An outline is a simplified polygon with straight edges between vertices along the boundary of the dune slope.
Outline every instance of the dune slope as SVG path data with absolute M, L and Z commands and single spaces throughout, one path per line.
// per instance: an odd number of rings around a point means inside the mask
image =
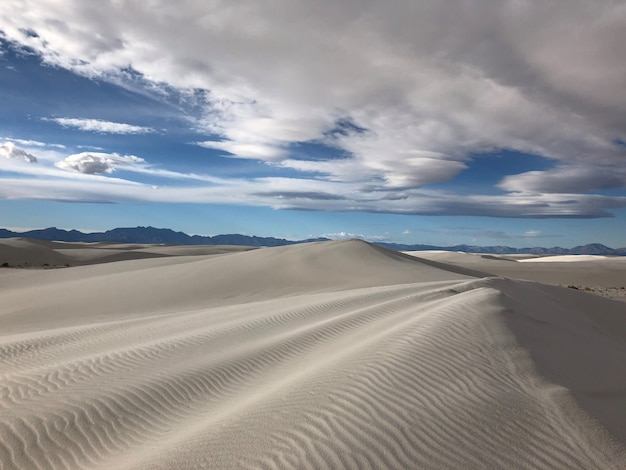
M 3 276 L 2 299 L 9 298 L 0 312 L 0 468 L 442 468 L 625 468 L 625 422 L 616 414 L 624 406 L 626 383 L 626 307 L 622 304 L 552 286 L 500 278 L 476 278 L 356 241 L 257 250 L 203 259 L 177 258 L 132 261 L 43 272 L 15 271 L 15 276 Z M 127 300 L 108 303 L 100 292 L 130 283 Z M 42 291 L 47 303 L 32 297 Z
M 0 239 L 0 265 L 15 267 L 55 267 L 87 265 L 129 260 L 175 256 L 204 256 L 231 252 L 248 251 L 252 247 L 209 245 L 179 246 L 102 243 L 76 243 L 56 242 L 22 238 L 11 238 L 7 239 Z

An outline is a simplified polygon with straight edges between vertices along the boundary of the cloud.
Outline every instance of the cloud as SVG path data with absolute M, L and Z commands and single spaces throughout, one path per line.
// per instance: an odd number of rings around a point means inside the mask
M 17 147 L 15 145 L 13 142 L 6 142 L 0 145 L 0 156 L 3 156 L 4 158 L 22 160 L 29 163 L 37 163 L 37 158 L 24 150 Z
M 497 217 L 536 218 L 556 217 L 571 218 L 611 217 L 609 210 L 626 206 L 626 198 L 595 195 L 557 194 L 493 195 L 467 195 L 462 198 L 452 192 L 416 190 L 403 191 L 404 197 L 385 198 L 390 192 L 386 189 L 363 192 L 356 183 L 338 183 L 329 181 L 282 178 L 223 179 L 198 175 L 198 179 L 205 178 L 210 183 L 199 186 L 180 185 L 177 180 L 196 177 L 172 172 L 167 185 L 156 185 L 95 174 L 80 173 L 80 166 L 73 171 L 22 164 L 19 168 L 4 168 L 0 159 L 0 169 L 23 172 L 20 178 L 3 178 L 0 187 L 0 198 L 49 199 L 78 202 L 116 202 L 133 201 L 179 203 L 206 203 L 236 205 L 266 206 L 281 210 L 344 211 L 380 212 L 411 215 L 473 215 Z M 119 163 L 96 159 L 87 161 L 87 165 L 94 164 L 99 172 L 110 166 L 115 169 Z M 139 163 L 122 167 L 131 171 L 142 171 L 142 167 Z M 24 166 L 34 168 L 25 172 Z M 91 168 L 81 168 L 86 171 L 95 171 Z M 154 171 L 145 167 L 146 172 Z
M 255 194 L 261 197 L 266 197 L 290 200 L 308 199 L 309 200 L 345 200 L 346 198 L 340 195 L 323 192 L 319 192 L 285 191 L 268 191 Z
M 55 163 L 55 166 L 60 169 L 87 175 L 91 175 L 110 174 L 118 170 L 174 180 L 188 180 L 203 181 L 209 183 L 219 182 L 226 185 L 226 181 L 207 175 L 192 173 L 182 173 L 158 168 L 150 164 L 142 158 L 131 155 L 120 155 L 116 153 L 90 152 L 83 152 L 76 154 L 70 155 Z
M 20 175 L 17 177 L 3 177 L 0 187 L 0 198 L 47 199 L 78 202 L 118 202 L 129 201 L 240 204 L 268 206 L 278 209 L 383 212 L 402 214 L 441 215 L 482 215 L 498 217 L 610 217 L 608 209 L 626 206 L 626 198 L 568 194 L 520 194 L 489 196 L 470 195 L 462 198 L 451 192 L 408 189 L 370 188 L 363 190 L 364 182 L 340 182 L 323 179 L 304 179 L 271 177 L 234 179 L 181 173 L 156 168 L 140 157 L 108 153 L 85 152 L 58 159 L 55 164 L 46 161 L 34 166 L 21 159 L 0 159 L 0 170 Z M 167 185 L 156 185 L 108 176 L 117 170 L 163 178 Z M 203 186 L 180 185 L 186 180 L 203 182 Z M 28 152 L 10 146 L 17 155 Z
M 463 163 L 430 156 L 425 152 L 413 152 L 412 156 L 407 154 L 403 159 L 392 159 L 384 157 L 374 160 L 365 160 L 345 159 L 325 161 L 288 160 L 279 163 L 282 167 L 294 169 L 303 172 L 312 172 L 322 174 L 324 178 L 334 181 L 353 181 L 370 182 L 372 187 L 383 187 L 391 189 L 410 188 L 415 188 L 442 181 L 448 180 L 467 167 Z
M 0 198 L 47 199 L 78 202 L 118 202 L 129 201 L 234 204 L 265 206 L 283 210 L 306 210 L 382 212 L 411 215 L 474 215 L 498 217 L 537 218 L 554 217 L 579 218 L 611 217 L 610 209 L 626 207 L 626 197 L 613 197 L 590 194 L 513 193 L 500 195 L 466 195 L 461 198 L 452 192 L 439 190 L 392 188 L 360 181 L 337 181 L 321 178 L 310 179 L 277 177 L 245 178 L 221 178 L 208 175 L 176 172 L 157 168 L 138 156 L 95 152 L 82 152 L 51 161 L 45 160 L 36 165 L 28 164 L 24 158 L 0 158 L 0 171 L 19 175 L 15 177 L 4 176 L 1 180 Z M 128 175 L 142 175 L 161 178 L 165 184 L 108 176 L 119 170 Z M 11 155 L 30 155 L 10 143 L 1 149 L 11 148 Z M 189 181 L 200 181 L 203 185 L 194 185 Z
M 54 121 L 64 127 L 75 128 L 84 131 L 101 133 L 120 134 L 142 134 L 154 132 L 153 128 L 100 120 L 95 119 L 69 118 L 50 118 L 46 120 Z
M 518 240 L 541 239 L 561 237 L 561 235 L 549 234 L 545 234 L 540 230 L 528 230 L 521 234 L 508 233 L 503 231 L 489 230 L 479 230 L 472 228 L 450 228 L 443 230 L 436 230 L 434 233 L 442 234 L 448 236 L 452 235 L 453 236 L 473 237 L 475 240 L 482 239 L 511 240 Z
M 45 147 L 52 148 L 65 149 L 66 147 L 65 145 L 52 143 L 46 143 L 39 141 L 22 139 L 8 138 L 5 140 L 15 143 L 19 144 L 26 147 L 34 147 L 41 148 Z
M 117 170 L 160 178 L 171 183 L 178 184 L 182 181 L 201 181 L 205 183 L 227 186 L 235 184 L 227 180 L 201 174 L 176 172 L 155 167 L 139 157 L 112 153 L 86 152 L 66 156 L 56 151 L 39 150 L 52 145 L 40 142 L 33 144 L 38 149 L 38 155 L 44 158 L 38 158 L 33 162 L 28 158 L 36 158 L 25 150 L 17 147 L 12 142 L 0 145 L 0 155 L 11 156 L 0 160 L 0 171 L 19 175 L 21 179 L 0 178 L 0 183 L 10 185 L 9 181 L 20 181 L 26 186 L 29 177 L 35 176 L 44 192 L 47 187 L 49 191 L 48 199 L 58 199 L 58 180 L 63 181 L 68 187 L 67 200 L 79 202 L 83 190 L 74 191 L 70 188 L 77 188 L 67 181 L 74 180 L 79 185 L 94 185 L 89 192 L 91 198 L 100 192 L 103 198 L 122 201 L 127 199 L 121 196 L 117 199 L 110 194 L 117 194 L 112 188 L 121 185 L 136 188 L 141 187 L 150 188 L 154 186 L 127 179 L 108 176 Z M 9 198 L 30 198 L 21 190 L 14 191 L 8 188 L 5 194 Z M 42 191 L 36 199 L 46 199 Z M 50 185 L 45 184 L 45 179 L 50 179 Z
M 497 186 L 508 191 L 545 193 L 572 193 L 626 187 L 626 170 L 622 167 L 581 165 L 573 166 L 561 166 L 545 171 L 533 171 L 505 177 Z
M 37 51 L 47 62 L 90 76 L 123 78 L 129 67 L 156 86 L 163 84 L 183 90 L 204 90 L 206 108 L 198 125 L 219 138 L 201 144 L 228 152 L 233 156 L 276 162 L 290 158 L 288 150 L 296 142 L 321 141 L 350 154 L 352 174 L 377 178 L 388 187 L 417 187 L 435 181 L 445 181 L 462 169 L 469 153 L 507 147 L 575 164 L 591 160 L 611 166 L 620 163 L 625 151 L 614 144 L 615 139 L 625 137 L 626 67 L 621 46 L 626 40 L 626 11 L 620 3 L 576 0 L 566 3 L 486 0 L 463 3 L 399 0 L 391 7 L 374 2 L 300 3 L 277 1 L 270 7 L 251 0 L 211 4 L 200 1 L 134 3 L 101 2 L 87 7 L 72 1 L 61 11 L 53 0 L 26 0 L 22 3 L 3 2 L 0 9 L 5 37 Z M 353 122 L 356 128 L 336 135 L 332 132 L 340 122 Z M 325 172 L 336 178 L 346 177 L 340 166 Z M 426 167 L 436 168 L 429 177 L 421 177 Z M 423 161 L 415 153 L 436 155 Z M 93 130 L 107 131 L 101 122 Z M 241 28 L 241 18 L 246 18 L 246 28 Z
M 269 6 L 252 0 L 210 3 L 198 0 L 138 2 L 68 2 L 62 10 L 54 0 L 25 0 L 21 2 L 0 2 L 0 28 L 7 39 L 37 52 L 46 62 L 88 76 L 125 83 L 138 74 L 146 85 L 165 92 L 170 88 L 194 96 L 203 109 L 194 126 L 208 136 L 196 144 L 224 152 L 233 157 L 259 160 L 301 173 L 301 179 L 259 179 L 223 181 L 201 175 L 183 175 L 152 167 L 145 162 L 119 160 L 109 154 L 87 153 L 58 165 L 81 173 L 106 175 L 117 168 L 150 175 L 211 182 L 209 187 L 159 189 L 173 201 L 235 202 L 291 209 L 385 212 L 408 214 L 488 215 L 498 217 L 608 217 L 611 209 L 625 206 L 624 198 L 581 193 L 624 186 L 626 147 L 615 142 L 626 141 L 626 65 L 622 44 L 626 43 L 626 9 L 618 2 L 572 0 L 566 3 L 499 0 L 456 2 L 397 0 L 392 8 L 380 2 L 296 2 L 278 0 Z M 428 190 L 429 185 L 450 180 L 470 166 L 471 153 L 492 151 L 502 148 L 535 154 L 555 161 L 556 169 L 508 176 L 498 186 L 509 194 L 481 195 Z M 57 123 L 95 132 L 147 132 L 153 129 L 95 120 L 56 118 Z M 110 200 L 165 197 L 106 187 L 103 181 L 88 194 Z M 314 161 L 296 150 L 302 141 L 324 145 L 343 157 Z M 80 199 L 83 187 L 67 191 L 68 197 Z
M 486 238 L 506 240 L 518 240 L 539 239 L 559 237 L 561 235 L 556 235 L 544 234 L 539 230 L 529 230 L 521 234 L 513 234 L 501 231 L 480 231 L 471 233 L 472 236 L 479 238 Z
M 212 149 L 221 150 L 235 157 L 255 159 L 271 162 L 280 160 L 289 153 L 284 149 L 274 146 L 256 142 L 250 143 L 245 142 L 223 141 L 202 141 L 194 143 L 196 145 Z
M 358 239 L 372 242 L 381 242 L 389 240 L 389 235 L 367 235 L 351 233 L 341 231 L 343 232 L 331 233 L 327 233 L 320 235 L 316 238 L 327 238 L 333 240 Z M 312 234 L 309 238 L 314 238 Z
M 551 235 L 543 235 L 542 231 L 538 230 L 529 230 L 524 233 L 523 238 L 543 238 Z
M 74 154 L 67 157 L 63 160 L 56 163 L 57 167 L 63 169 L 91 175 L 105 173 L 111 173 L 119 168 L 132 168 L 146 161 L 136 156 L 124 156 L 115 154 L 88 152 L 82 152 L 84 153 Z

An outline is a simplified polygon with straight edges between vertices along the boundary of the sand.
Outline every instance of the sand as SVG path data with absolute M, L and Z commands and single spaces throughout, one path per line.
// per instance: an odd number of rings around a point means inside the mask
M 485 255 L 454 252 L 443 252 L 435 253 L 427 251 L 406 252 L 419 259 L 442 262 L 460 268 L 479 270 L 489 276 L 502 276 L 512 278 L 522 279 L 563 286 L 573 286 L 583 289 L 592 287 L 601 290 L 613 291 L 618 297 L 623 298 L 618 291 L 626 287 L 626 257 L 607 257 L 583 255 L 552 256 L 527 258 L 508 255 Z
M 3 256 L 31 256 L 29 265 L 43 265 L 43 260 L 65 263 L 70 255 L 79 266 L 55 269 L 0 268 L 0 468 L 170 469 L 177 468 L 539 468 L 620 469 L 626 467 L 626 305 L 575 289 L 504 277 L 484 270 L 490 263 L 515 265 L 519 273 L 536 269 L 543 264 L 481 258 L 453 263 L 455 254 L 431 254 L 429 259 L 393 252 L 354 240 L 242 251 L 223 247 L 217 252 L 174 247 L 91 246 L 12 240 L 0 252 Z M 604 260 L 594 260 L 594 280 L 618 272 Z M 114 250 L 99 255 L 93 250 Z

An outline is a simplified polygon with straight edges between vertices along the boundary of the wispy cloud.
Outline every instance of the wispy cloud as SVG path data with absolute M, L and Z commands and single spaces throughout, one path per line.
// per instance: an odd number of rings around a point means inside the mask
M 538 218 L 547 217 L 610 217 L 608 208 L 626 207 L 626 198 L 591 195 L 530 195 L 523 201 L 511 196 L 470 196 L 460 200 L 455 193 L 414 191 L 403 199 L 383 199 L 381 193 L 373 193 L 366 196 L 356 196 L 358 188 L 352 185 L 338 185 L 334 183 L 290 178 L 214 179 L 210 183 L 201 186 L 155 185 L 124 179 L 47 168 L 30 172 L 38 175 L 45 174 L 51 178 L 43 179 L 22 176 L 18 178 L 3 178 L 0 188 L 0 197 L 11 198 L 58 199 L 77 202 L 86 201 L 101 201 L 112 202 L 137 201 L 179 203 L 194 203 L 239 204 L 271 207 L 277 209 L 380 212 L 413 215 L 474 215 L 498 217 Z M 337 197 L 319 197 L 319 195 L 331 194 Z M 302 189 L 305 185 L 309 191 L 303 194 Z M 15 172 L 18 167 L 4 169 Z M 500 235 L 493 232 L 492 237 Z
M 329 233 L 325 233 L 316 237 L 322 238 L 326 238 L 335 240 L 358 239 L 373 242 L 380 242 L 387 241 L 390 239 L 389 235 L 368 235 L 352 233 L 341 231 L 343 232 Z M 317 236 L 311 235 L 310 238 L 313 238 Z
M 453 228 L 436 230 L 431 232 L 446 236 L 465 237 L 471 237 L 476 240 L 486 239 L 507 241 L 514 240 L 518 241 L 523 240 L 540 239 L 557 238 L 563 235 L 551 234 L 547 234 L 540 230 L 536 230 L 532 229 L 528 230 L 523 233 L 512 233 L 496 230 L 481 230 L 473 228 L 460 228 Z M 428 232 L 428 230 L 423 231 Z
M 122 183 L 137 186 L 144 186 L 141 182 L 109 176 L 120 171 L 162 178 L 174 184 L 181 181 L 200 181 L 207 183 L 227 185 L 231 184 L 228 180 L 216 178 L 212 176 L 193 173 L 183 173 L 162 169 L 148 163 L 142 158 L 131 155 L 121 155 L 116 153 L 86 152 L 65 156 L 57 152 L 47 152 L 44 158 L 39 158 L 40 152 L 36 156 L 21 148 L 16 147 L 11 141 L 0 145 L 0 156 L 8 157 L 0 160 L 0 171 L 20 175 L 26 184 L 26 177 L 31 176 L 43 178 L 82 180 L 86 182 L 96 182 L 114 185 Z M 94 186 L 94 190 L 102 191 L 106 194 L 105 186 Z M 49 194 L 50 200 L 55 198 L 54 192 Z M 8 198 L 16 197 L 7 192 Z M 40 179 L 40 183 L 45 186 L 44 181 Z M 39 199 L 45 199 L 43 193 Z M 0 178 L 4 182 L 5 178 Z
M 79 129 L 83 131 L 100 133 L 117 134 L 142 134 L 156 132 L 153 128 L 108 121 L 94 119 L 74 118 L 46 118 L 64 127 Z
M 66 147 L 65 145 L 56 143 L 47 143 L 35 140 L 31 140 L 10 138 L 6 138 L 3 140 L 10 142 L 26 147 L 50 148 L 65 149 Z
M 176 172 L 155 167 L 140 157 L 113 153 L 84 152 L 57 159 L 54 163 L 48 160 L 30 162 L 23 158 L 0 158 L 0 170 L 17 176 L 1 178 L 0 197 L 66 200 L 75 202 L 88 201 L 120 202 L 127 201 L 211 203 L 267 206 L 277 209 L 380 212 L 422 215 L 476 215 L 498 217 L 540 218 L 547 217 L 609 217 L 608 209 L 626 207 L 626 198 L 584 194 L 540 194 L 468 195 L 462 198 L 452 192 L 402 188 L 397 190 L 369 185 L 363 182 L 342 182 L 320 179 L 273 177 L 243 178 L 221 178 L 208 175 Z M 163 184 L 148 183 L 132 175 L 161 179 Z M 24 151 L 11 145 L 12 155 L 21 155 Z M 494 232 L 491 237 L 504 236 Z M 202 184 L 193 186 L 193 180 Z

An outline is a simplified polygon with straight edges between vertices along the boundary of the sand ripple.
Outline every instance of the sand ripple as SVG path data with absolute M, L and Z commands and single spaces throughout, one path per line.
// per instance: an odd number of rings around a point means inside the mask
M 483 280 L 409 284 L 320 294 L 177 313 L 4 338 L 0 345 L 3 368 L 0 383 L 0 460 L 3 468 L 378 468 L 617 468 L 626 462 L 605 431 L 578 407 L 566 390 L 540 378 L 531 359 L 502 320 L 505 310 L 502 293 Z
M 0 308 L 0 469 L 73 469 L 300 468 L 409 469 L 475 468 L 626 469 L 626 309 L 624 304 L 590 296 L 576 290 L 500 278 L 480 278 L 479 273 L 393 253 L 358 242 L 342 242 L 194 258 L 142 260 L 43 272 L 5 272 L 0 289 L 4 303 Z

